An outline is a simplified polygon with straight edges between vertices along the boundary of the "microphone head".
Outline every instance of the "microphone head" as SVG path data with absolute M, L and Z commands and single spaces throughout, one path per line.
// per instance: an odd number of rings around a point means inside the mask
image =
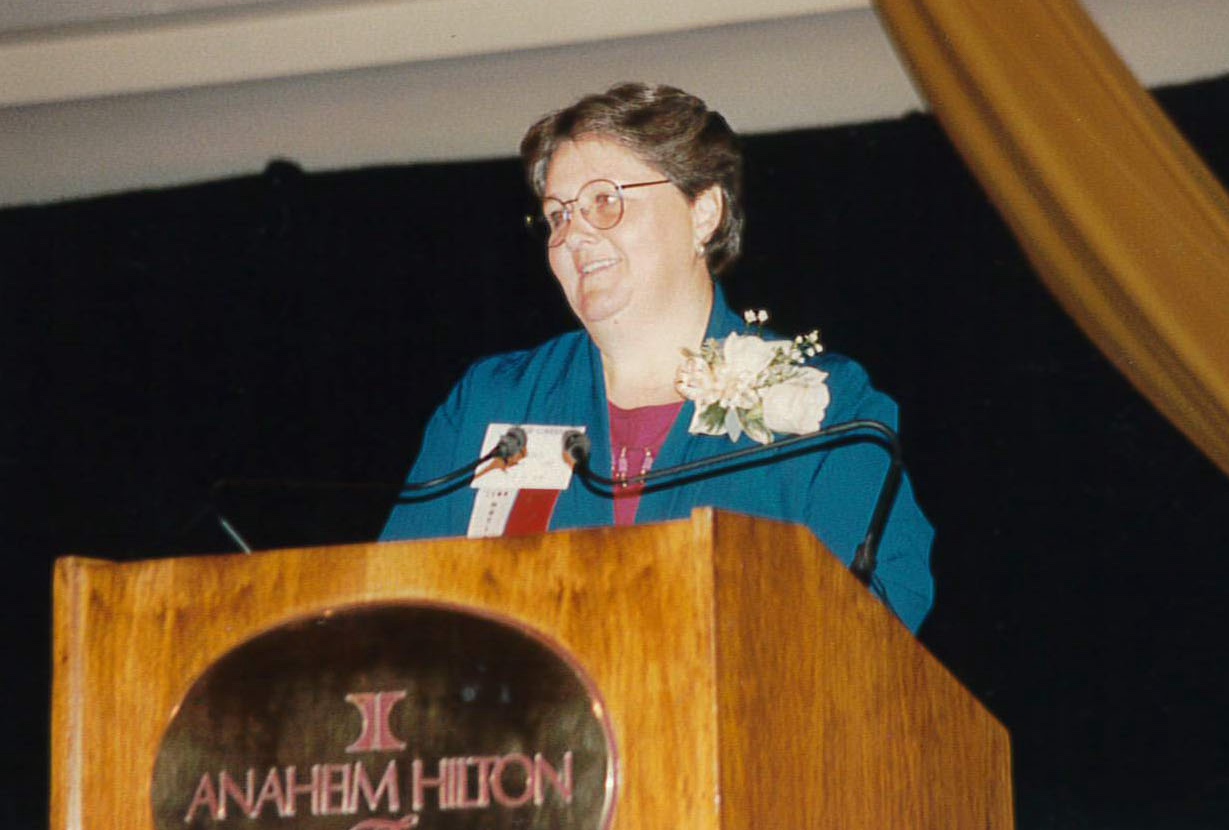
M 527 436 L 523 428 L 515 426 L 508 429 L 500 438 L 495 450 L 495 456 L 506 461 L 520 454 L 525 448 L 527 441 Z
M 570 430 L 563 434 L 562 444 L 565 455 L 569 457 L 575 465 L 587 464 L 591 448 L 591 441 L 586 434 L 578 430 Z

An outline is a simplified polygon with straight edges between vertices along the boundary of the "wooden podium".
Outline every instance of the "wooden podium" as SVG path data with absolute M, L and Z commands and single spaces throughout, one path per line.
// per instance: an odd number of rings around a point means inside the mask
M 287 620 L 373 603 L 443 603 L 516 621 L 561 645 L 593 681 L 605 702 L 618 754 L 613 830 L 792 830 L 796 828 L 1011 828 L 1013 821 L 1008 734 L 825 549 L 806 528 L 704 510 L 687 521 L 620 529 L 599 529 L 504 540 L 438 540 L 121 563 L 75 558 L 62 559 L 56 566 L 51 828 L 58 830 L 154 827 L 150 803 L 151 777 L 163 730 L 195 679 L 226 652 Z

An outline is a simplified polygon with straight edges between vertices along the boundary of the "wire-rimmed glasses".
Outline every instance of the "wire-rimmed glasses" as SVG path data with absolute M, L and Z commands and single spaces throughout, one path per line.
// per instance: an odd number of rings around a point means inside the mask
M 546 240 L 548 247 L 557 247 L 563 243 L 576 211 L 595 229 L 604 230 L 616 227 L 623 217 L 625 207 L 623 191 L 636 188 L 669 183 L 669 179 L 623 184 L 605 179 L 596 179 L 583 184 L 574 199 L 564 201 L 551 197 L 544 199 L 540 215 L 525 216 L 527 225 L 542 235 Z

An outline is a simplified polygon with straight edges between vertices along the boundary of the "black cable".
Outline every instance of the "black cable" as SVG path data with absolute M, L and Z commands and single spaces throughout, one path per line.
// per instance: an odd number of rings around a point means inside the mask
M 408 495 L 428 491 L 435 491 L 468 479 L 476 468 L 493 459 L 510 460 L 523 451 L 527 442 L 526 432 L 520 427 L 514 426 L 507 430 L 492 449 L 481 457 L 449 473 L 421 482 L 404 482 L 395 484 L 384 482 L 349 482 L 291 479 L 255 479 L 225 478 L 214 482 L 210 489 L 210 503 L 222 529 L 245 553 L 253 550 L 217 506 L 223 491 L 229 489 L 304 490 L 397 493 L 396 503 L 414 502 L 424 497 Z
M 859 580 L 870 587 L 875 568 L 879 543 L 903 475 L 900 440 L 896 432 L 881 422 L 870 420 L 855 420 L 766 444 L 733 451 L 664 469 L 617 480 L 596 474 L 589 465 L 590 442 L 586 436 L 578 431 L 570 431 L 563 437 L 564 451 L 573 459 L 575 472 L 593 489 L 593 485 L 609 488 L 611 498 L 615 487 L 643 484 L 647 493 L 656 481 L 674 483 L 675 479 L 697 478 L 702 471 L 710 475 L 727 474 L 744 468 L 750 464 L 753 456 L 765 456 L 762 462 L 755 458 L 754 463 L 766 463 L 770 454 L 777 454 L 804 445 L 808 451 L 826 446 L 836 446 L 852 443 L 872 443 L 885 449 L 890 454 L 890 463 L 870 518 L 866 535 L 856 550 L 850 569 Z M 808 445 L 818 441 L 814 447 Z

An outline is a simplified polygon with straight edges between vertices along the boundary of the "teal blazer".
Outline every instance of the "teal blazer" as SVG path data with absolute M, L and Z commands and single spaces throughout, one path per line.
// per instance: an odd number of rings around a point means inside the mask
M 609 477 L 611 460 L 609 415 L 600 355 L 588 334 L 581 330 L 561 335 L 536 348 L 485 358 L 473 364 L 428 422 L 421 452 L 409 475 L 409 481 L 423 481 L 456 469 L 477 458 L 489 423 L 585 425 L 592 442 L 591 463 L 596 473 Z M 823 450 L 644 494 L 636 516 L 637 524 L 687 518 L 694 507 L 704 506 L 807 525 L 832 552 L 848 564 L 865 533 L 888 463 L 885 451 L 873 445 L 852 445 L 830 450 Z M 928 561 L 934 532 L 917 505 L 907 476 L 899 491 L 879 547 L 876 583 L 892 610 L 915 632 L 933 604 L 933 584 Z M 863 368 L 846 357 L 824 353 L 810 363 L 827 373 L 831 399 L 822 426 L 858 419 L 877 420 L 897 429 L 896 403 L 872 387 Z M 464 485 L 439 497 L 394 507 L 380 540 L 463 536 L 467 531 L 475 491 Z M 695 404 L 686 403 L 653 466 L 657 470 L 755 444 L 744 435 L 735 445 L 726 437 L 691 435 L 688 431 Z M 551 530 L 612 525 L 613 500 L 594 493 L 575 478 L 557 502 L 550 525 Z M 718 286 L 707 336 L 719 338 L 744 328 L 742 319 L 729 309 Z

